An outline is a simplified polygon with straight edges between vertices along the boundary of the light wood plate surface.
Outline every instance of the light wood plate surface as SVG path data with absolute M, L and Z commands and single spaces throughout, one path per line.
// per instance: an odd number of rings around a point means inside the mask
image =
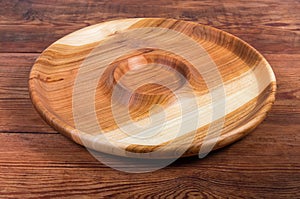
M 157 18 L 132 18 L 101 23 L 79 30 L 64 37 L 47 48 L 36 61 L 31 71 L 29 82 L 30 95 L 34 105 L 43 118 L 53 127 L 76 142 L 94 150 L 127 157 L 156 158 L 167 158 L 205 154 L 211 150 L 223 147 L 243 137 L 261 123 L 275 100 L 276 82 L 274 74 L 270 66 L 263 56 L 252 47 L 238 38 L 221 30 L 191 22 Z

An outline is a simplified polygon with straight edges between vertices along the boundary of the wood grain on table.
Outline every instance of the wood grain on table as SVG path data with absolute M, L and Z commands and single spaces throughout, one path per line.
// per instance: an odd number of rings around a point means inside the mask
M 98 198 L 102 196 L 123 198 L 144 197 L 184 197 L 188 198 L 211 197 L 230 197 L 243 198 L 247 197 L 286 198 L 300 198 L 300 53 L 300 5 L 299 1 L 205 1 L 140 1 L 136 0 L 126 1 L 51 1 L 5 1 L 0 1 L 0 150 L 0 198 L 83 197 Z M 108 20 L 128 17 L 167 17 L 194 21 L 213 26 L 233 34 L 246 41 L 264 55 L 272 66 L 276 76 L 278 89 L 274 106 L 265 121 L 255 130 L 239 142 L 212 153 L 204 159 L 200 160 L 196 157 L 180 159 L 168 167 L 151 173 L 139 174 L 130 174 L 117 171 L 102 164 L 95 159 L 82 147 L 74 143 L 52 129 L 42 120 L 32 106 L 28 92 L 28 74 L 35 60 L 44 49 L 59 38 L 80 28 Z

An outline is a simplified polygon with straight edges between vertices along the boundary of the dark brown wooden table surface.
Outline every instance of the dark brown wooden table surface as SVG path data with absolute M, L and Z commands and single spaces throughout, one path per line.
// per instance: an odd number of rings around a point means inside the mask
M 172 198 L 176 196 L 180 198 L 224 197 L 237 198 L 300 198 L 300 11 L 300 2 L 296 0 L 286 1 L 231 1 L 147 0 L 74 1 L 39 0 L 0 0 L 0 198 L 38 198 L 53 197 L 98 198 L 102 196 L 120 198 L 151 197 Z M 118 19 L 128 17 L 163 17 L 190 20 L 213 26 L 238 36 L 253 46 L 265 56 L 272 66 L 277 77 L 278 89 L 276 101 L 269 115 L 259 127 L 239 142 L 212 153 L 204 159 L 192 158 L 184 158 L 163 169 L 154 172 L 142 174 L 128 174 L 111 169 L 93 158 L 86 149 L 69 140 L 48 126 L 39 116 L 32 106 L 28 92 L 28 74 L 35 60 L 46 47 L 64 35 L 81 28 L 107 20 Z

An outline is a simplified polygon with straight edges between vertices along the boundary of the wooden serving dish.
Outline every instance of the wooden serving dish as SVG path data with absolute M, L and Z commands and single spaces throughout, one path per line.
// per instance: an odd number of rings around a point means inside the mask
M 36 61 L 31 71 L 29 82 L 30 95 L 34 105 L 43 118 L 53 127 L 76 142 L 94 150 L 127 157 L 158 158 L 170 158 L 180 156 L 188 156 L 207 153 L 211 150 L 223 147 L 243 137 L 261 123 L 270 109 L 275 99 L 276 83 L 274 74 L 270 66 L 263 56 L 252 47 L 238 38 L 221 30 L 195 23 L 171 19 L 151 18 L 133 18 L 102 23 L 79 30 L 60 39 L 47 48 Z

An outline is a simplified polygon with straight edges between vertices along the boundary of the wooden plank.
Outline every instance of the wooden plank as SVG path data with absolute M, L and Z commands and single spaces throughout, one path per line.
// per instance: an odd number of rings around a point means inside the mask
M 86 25 L 99 22 L 99 18 L 102 20 L 125 17 L 153 17 L 153 15 L 161 17 L 177 17 L 198 20 L 214 25 L 226 23 L 231 26 L 244 27 L 259 25 L 288 26 L 297 29 L 297 22 L 293 20 L 288 21 L 285 25 L 284 20 L 296 18 L 299 14 L 297 0 L 279 1 L 270 1 L 266 0 L 260 1 L 254 1 L 246 3 L 242 1 L 235 1 L 233 0 L 220 2 L 198 1 L 187 0 L 169 1 L 162 1 L 150 0 L 146 2 L 139 0 L 124 1 L 120 0 L 100 1 L 92 0 L 88 2 L 71 0 L 67 2 L 51 0 L 47 1 L 40 1 L 36 0 L 28 1 L 21 1 L 13 0 L 11 1 L 2 1 L 0 11 L 5 14 L 1 16 L 1 20 L 0 24 L 7 25 L 32 24 L 41 24 L 72 25 L 76 22 L 82 25 Z
M 136 0 L 129 3 L 126 1 L 105 1 L 101 2 L 95 1 L 64 2 L 50 1 L 45 2 L 35 1 L 13 1 L 1 2 L 0 7 L 0 12 L 5 14 L 0 17 L 0 52 L 40 52 L 56 40 L 69 33 L 86 26 L 108 20 L 130 17 L 170 17 L 180 19 L 190 20 L 216 27 L 234 34 L 240 37 L 251 44 L 263 53 L 292 53 L 297 54 L 300 50 L 300 40 L 299 27 L 294 19 L 299 18 L 300 16 L 299 12 L 300 6 L 297 1 L 283 2 L 262 1 L 248 4 L 232 1 L 221 3 L 217 2 L 193 1 L 178 1 L 170 3 L 166 1 L 157 1 L 143 2 Z M 258 8 L 261 11 L 257 13 Z
M 281 197 L 296 198 L 300 187 L 300 153 L 300 138 L 294 136 L 294 126 L 286 127 L 289 131 L 282 135 L 281 124 L 274 124 L 270 126 L 265 122 L 252 134 L 235 144 L 213 153 L 205 159 L 187 158 L 179 160 L 170 166 L 152 173 L 138 174 L 129 174 L 114 170 L 102 164 L 96 160 L 82 147 L 68 140 L 60 134 L 20 134 L 4 133 L 0 134 L 0 160 L 0 179 L 1 187 L 0 192 L 5 198 L 34 197 L 51 197 L 75 196 L 98 197 L 102 196 L 113 197 L 132 197 L 149 195 L 156 196 L 178 195 L 182 196 L 186 195 L 215 197 L 225 196 L 238 197 L 261 197 L 276 198 Z M 116 164 L 123 164 L 122 159 L 102 155 L 102 158 L 108 159 Z
M 300 75 L 299 77 L 300 68 L 299 64 L 300 59 L 300 55 L 295 55 L 285 54 L 279 55 L 269 54 L 264 55 L 269 61 L 273 68 L 277 81 L 277 90 L 276 99 L 268 118 L 267 119 L 270 124 L 276 123 L 277 124 L 281 124 L 282 128 L 281 129 L 283 134 L 286 132 L 284 128 L 293 124 L 300 125 Z M 300 132 L 297 128 L 295 130 L 289 129 L 296 134 Z
M 55 131 L 44 122 L 37 113 L 33 107 L 29 96 L 28 87 L 28 79 L 30 70 L 35 60 L 38 56 L 38 54 L 13 54 L 9 53 L 7 54 L 0 54 L 0 132 L 42 132 L 55 133 Z

